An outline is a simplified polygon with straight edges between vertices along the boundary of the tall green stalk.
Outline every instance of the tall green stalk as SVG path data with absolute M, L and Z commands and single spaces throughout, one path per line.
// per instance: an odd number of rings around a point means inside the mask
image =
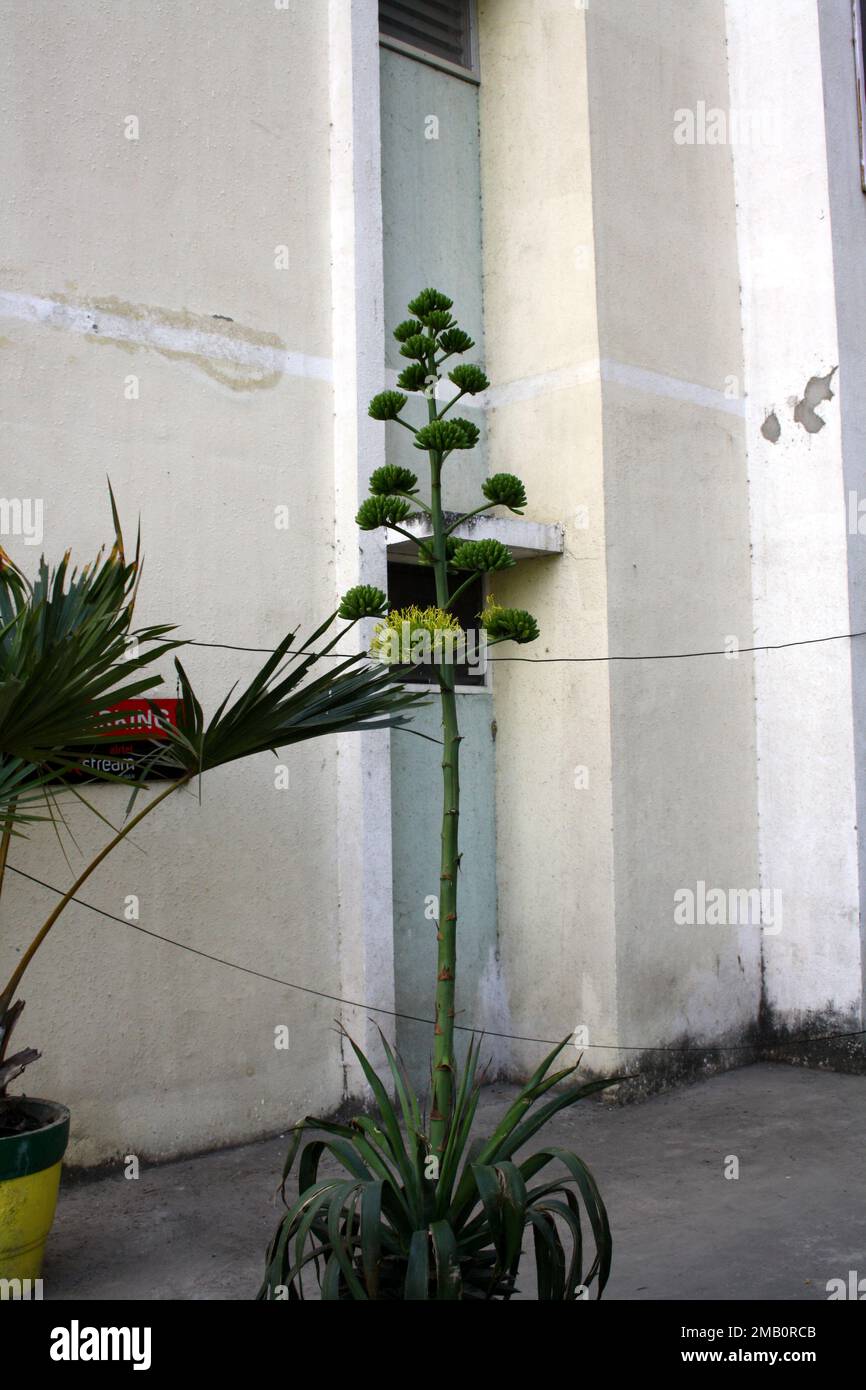
M 403 357 L 409 359 L 393 390 L 381 391 L 368 405 L 371 418 L 398 423 L 429 458 L 430 504 L 418 497 L 418 477 L 409 467 L 387 463 L 374 471 L 355 520 L 363 531 L 388 528 L 418 545 L 418 561 L 433 568 L 436 606 L 392 610 L 383 591 L 360 585 L 341 602 L 351 618 L 379 617 L 369 653 L 389 665 L 432 667 L 439 686 L 442 735 L 442 812 L 431 1108 L 429 1119 L 400 1059 L 381 1035 L 390 1075 L 381 1076 L 348 1037 L 376 1103 L 377 1119 L 365 1114 L 345 1123 L 309 1116 L 294 1128 L 280 1188 L 287 1208 L 270 1245 L 259 1299 L 301 1301 L 314 1275 L 322 1299 L 330 1301 L 507 1300 L 514 1295 L 525 1233 L 532 1230 L 539 1301 L 577 1301 L 595 1280 L 599 1298 L 608 1278 L 612 1247 L 607 1216 L 592 1175 L 577 1155 L 553 1147 L 517 1161 L 514 1154 L 558 1112 L 619 1079 L 564 1086 L 580 1062 L 550 1072 L 571 1039 L 566 1038 L 546 1056 L 487 1139 L 472 1138 L 483 1073 L 478 1069 L 483 1038 L 473 1037 L 459 1071 L 454 1051 L 457 948 L 460 792 L 456 665 L 466 660 L 467 641 L 454 613 L 457 600 L 485 575 L 514 565 L 510 551 L 493 534 L 478 540 L 463 539 L 473 518 L 497 505 L 519 514 L 527 502 L 522 482 L 512 474 L 497 474 L 483 480 L 483 504 L 453 519 L 443 506 L 443 473 L 450 454 L 475 447 L 480 432 L 473 423 L 447 414 L 462 396 L 483 393 L 489 384 L 481 368 L 464 363 L 447 372 L 458 393 L 437 410 L 442 364 L 474 346 L 450 316 L 451 299 L 427 288 L 407 306 L 412 317 L 393 331 Z M 539 636 L 531 614 L 495 604 L 490 596 L 479 615 L 479 642 L 531 642 Z M 427 397 L 427 422 L 418 429 L 402 417 L 410 392 Z M 551 1161 L 565 1165 L 567 1177 L 528 1186 Z M 299 1154 L 297 1201 L 286 1197 L 286 1181 Z M 595 1257 L 585 1256 L 583 1208 L 593 1236 Z M 342 1176 L 323 1180 L 319 1165 L 326 1155 Z M 416 532 L 401 525 L 415 511 Z M 308 1130 L 323 1135 L 303 1142 Z
M 453 1102 L 455 991 L 457 945 L 457 912 L 459 853 L 459 813 L 460 809 L 459 764 L 460 741 L 453 665 L 442 664 L 438 669 L 443 737 L 442 774 L 442 809 L 439 906 L 437 929 L 437 973 L 436 977 L 432 1100 L 430 1137 L 432 1150 L 438 1157 L 444 1149 Z M 447 611 L 450 601 L 441 480 L 442 451 L 431 451 L 431 516 L 437 605 Z M 433 393 L 428 396 L 428 419 L 432 424 L 438 417 Z M 428 361 L 429 373 L 435 377 L 435 354 L 431 351 Z
M 490 385 L 479 366 L 455 366 L 448 374 L 458 393 L 437 410 L 437 391 L 444 361 L 475 346 L 450 316 L 452 301 L 436 290 L 426 289 L 407 306 L 412 317 L 393 330 L 403 356 L 411 360 L 398 379 L 400 390 L 382 392 L 371 401 L 369 412 L 374 419 L 395 421 L 414 435 L 414 445 L 427 453 L 430 467 L 430 506 L 417 499 L 417 476 L 407 468 L 389 464 L 375 471 L 370 482 L 371 495 L 360 507 L 356 521 L 364 531 L 386 526 L 404 536 L 412 535 L 400 525 L 415 507 L 430 526 L 430 539 L 420 542 L 419 559 L 433 567 L 437 607 L 419 615 L 419 610 L 391 613 L 377 631 L 376 647 L 383 649 L 382 628 L 391 628 L 391 635 L 414 623 L 433 637 L 453 627 L 455 599 L 485 574 L 513 566 L 511 551 L 496 539 L 458 541 L 453 533 L 465 522 L 497 505 L 518 513 L 527 501 L 522 482 L 511 474 L 496 474 L 481 486 L 486 501 L 448 525 L 443 504 L 443 468 L 453 451 L 472 449 L 478 441 L 479 429 L 468 420 L 445 416 L 463 395 L 476 396 Z M 446 1148 L 454 1107 L 455 1054 L 454 1050 L 457 949 L 460 790 L 459 769 L 460 741 L 455 683 L 457 656 L 433 658 L 440 694 L 442 737 L 442 813 L 432 1092 L 429 1141 L 431 1151 L 440 1158 Z M 534 619 L 527 613 L 494 605 L 492 599 L 478 617 L 489 645 L 502 640 L 533 641 L 539 634 Z M 418 430 L 400 416 L 409 399 L 403 391 L 423 392 L 427 400 L 427 424 Z M 451 578 L 461 577 L 452 592 Z

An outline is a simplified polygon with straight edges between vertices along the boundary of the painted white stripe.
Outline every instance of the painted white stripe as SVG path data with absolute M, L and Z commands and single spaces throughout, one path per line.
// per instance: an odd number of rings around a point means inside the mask
M 114 339 L 160 350 L 194 355 L 273 373 L 329 381 L 334 377 L 330 359 L 274 348 L 218 333 L 104 312 L 98 309 L 28 295 L 0 292 L 0 318 L 47 325 L 78 334 Z
M 93 334 L 160 350 L 196 355 L 272 373 L 329 381 L 333 379 L 333 362 L 329 359 L 257 344 L 223 334 L 133 317 L 35 296 L 0 291 L 0 318 L 47 325 L 83 335 Z M 610 359 L 590 359 L 567 367 L 497 385 L 478 398 L 465 398 L 465 408 L 495 409 L 602 379 L 637 391 L 739 416 L 746 414 L 744 400 L 728 398 L 722 391 Z M 437 399 L 447 399 L 453 390 L 446 379 L 437 387 Z M 389 386 L 395 387 L 398 373 L 391 368 L 384 374 Z
M 704 408 L 720 411 L 741 417 L 745 416 L 745 401 L 741 398 L 730 398 L 721 391 L 678 378 L 672 377 L 610 359 L 604 359 L 601 363 L 601 375 L 603 380 L 620 385 L 635 391 L 676 400 Z
M 576 386 L 583 385 L 599 380 L 600 372 L 599 360 L 595 358 L 549 372 L 518 379 L 491 387 L 483 398 L 483 404 L 488 408 L 495 409 L 515 403 L 543 396 Z
M 461 409 L 489 409 L 540 396 L 599 379 L 599 363 L 596 359 L 555 371 L 519 379 L 492 387 L 487 391 L 474 397 L 464 397 L 461 403 Z M 447 400 L 453 395 L 455 388 L 445 376 L 440 380 L 435 394 L 436 400 Z M 392 389 L 396 387 L 399 371 L 389 368 L 386 373 L 387 385 Z
M 698 384 L 613 360 L 594 358 L 549 372 L 498 384 L 474 399 L 464 398 L 461 406 L 479 409 L 498 409 L 512 404 L 545 396 L 556 392 L 602 380 L 623 386 L 632 390 L 742 417 L 746 414 L 744 400 L 728 398 L 723 392 Z M 454 391 L 448 380 L 439 383 L 436 394 L 437 399 L 447 399 Z M 389 386 L 396 386 L 398 372 L 390 370 L 386 374 Z

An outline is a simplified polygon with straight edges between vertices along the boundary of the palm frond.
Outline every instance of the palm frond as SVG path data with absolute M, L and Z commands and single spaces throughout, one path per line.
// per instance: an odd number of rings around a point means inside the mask
M 230 692 L 207 723 L 186 668 L 176 659 L 181 698 L 177 727 L 166 727 L 166 748 L 160 756 L 160 765 L 175 767 L 193 775 L 264 752 L 271 752 L 321 735 L 392 727 L 406 722 L 405 711 L 425 701 L 425 692 L 406 692 L 390 668 L 370 664 L 362 654 L 346 658 L 316 678 L 306 679 L 327 651 L 310 653 L 310 647 L 338 618 L 335 612 L 313 635 L 292 652 L 296 633 L 288 634 L 243 691 L 232 702 Z
M 93 563 L 79 569 L 72 567 L 69 553 L 52 569 L 43 557 L 32 585 L 4 552 L 0 549 L 0 822 L 18 825 L 39 818 L 28 808 L 38 790 L 56 780 L 76 765 L 73 750 L 92 743 L 105 732 L 107 708 L 144 694 L 161 683 L 159 676 L 144 670 L 180 643 L 165 638 L 173 629 L 163 624 L 132 630 L 134 601 L 141 571 L 139 544 L 131 561 L 127 560 L 114 497 L 110 492 L 116 539 L 107 555 L 102 549 Z M 93 775 L 110 780 L 122 780 L 99 770 Z

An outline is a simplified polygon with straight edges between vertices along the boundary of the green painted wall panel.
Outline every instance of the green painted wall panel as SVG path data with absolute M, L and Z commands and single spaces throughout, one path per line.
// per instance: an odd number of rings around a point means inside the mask
M 406 303 L 420 290 L 431 285 L 452 296 L 461 325 L 475 339 L 476 347 L 464 360 L 483 363 L 480 159 L 478 88 L 403 55 L 381 49 L 382 168 L 386 326 L 389 330 L 407 316 Z M 458 697 L 463 742 L 461 756 L 461 846 L 464 856 L 459 890 L 458 959 L 458 1021 L 501 1027 L 504 1016 L 497 953 L 493 707 L 491 692 L 472 692 Z M 425 917 L 425 899 L 438 893 L 441 810 L 441 750 L 434 744 L 401 731 L 392 735 L 392 822 L 397 1009 L 410 1014 L 431 1017 L 436 969 L 436 926 Z M 446 467 L 445 496 L 449 510 L 469 510 L 480 502 L 480 485 L 486 475 L 483 414 L 463 401 L 459 411 L 482 428 L 481 445 L 469 455 L 453 454 Z M 417 1083 L 428 1080 L 432 1037 L 428 1026 L 399 1020 L 397 1041 Z M 388 425 L 388 461 L 413 468 L 426 485 L 426 456 L 414 449 L 410 435 L 398 426 Z M 430 707 L 417 713 L 415 727 L 439 739 L 439 711 L 433 694 Z M 398 372 L 406 363 L 389 332 L 386 367 Z M 406 413 L 420 424 L 426 416 L 421 398 Z
M 398 371 L 407 363 L 389 332 L 407 316 L 406 304 L 422 288 L 433 286 L 452 297 L 461 325 L 475 341 L 475 349 L 462 360 L 483 363 L 480 157 L 478 87 L 400 54 L 381 48 L 382 199 L 383 203 L 387 367 Z M 448 469 L 448 504 L 451 509 L 468 510 L 478 503 L 480 484 L 486 475 L 483 411 L 474 410 L 466 397 L 458 410 L 482 429 L 482 443 L 470 454 L 452 456 Z M 388 461 L 417 469 L 426 457 L 414 449 L 409 433 L 393 423 L 387 426 Z M 421 399 L 405 413 L 414 423 L 427 419 Z M 434 119 L 438 122 L 438 139 L 426 138 Z

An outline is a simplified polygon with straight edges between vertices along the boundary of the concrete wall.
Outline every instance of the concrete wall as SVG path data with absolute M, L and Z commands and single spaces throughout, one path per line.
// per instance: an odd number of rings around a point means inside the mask
M 291 626 L 315 624 L 335 606 L 334 531 L 331 210 L 333 9 L 323 4 L 245 7 L 221 0 L 207 7 L 126 1 L 29 7 L 3 2 L 6 68 L 0 349 L 6 429 L 5 493 L 45 499 L 45 553 L 55 561 L 69 544 L 83 561 L 111 534 L 105 475 L 110 474 L 130 541 L 140 514 L 146 557 L 139 618 L 175 621 L 186 638 L 270 646 Z M 333 1006 L 214 965 L 72 907 L 27 975 L 18 1041 L 43 1048 L 45 1058 L 27 1074 L 31 1089 L 72 1105 L 72 1160 L 88 1163 L 118 1153 L 169 1154 L 273 1131 L 310 1109 L 337 1103 L 344 1083 Z M 339 876 L 337 746 L 326 740 L 289 753 L 290 791 L 276 791 L 270 756 L 208 776 L 201 801 L 179 796 L 92 878 L 84 898 L 122 916 L 127 894 L 139 894 L 141 925 L 218 955 L 335 994 L 362 987 L 337 959 L 340 922 L 354 894 L 351 875 Z M 53 897 L 11 878 L 4 893 L 2 959 L 6 969 Z M 206 709 L 257 665 L 256 657 L 199 648 L 187 662 Z M 71 874 L 49 829 L 16 846 L 12 862 L 54 884 L 68 884 Z M 103 843 L 105 828 L 76 812 L 81 850 Z M 112 819 L 122 815 L 123 795 L 97 788 L 92 800 Z M 11 538 L 6 546 L 31 568 L 39 552 Z M 276 530 L 273 509 L 290 504 L 290 530 Z M 275 1050 L 274 1028 L 289 1025 L 290 1051 Z M 138 140 L 124 138 L 130 115 L 138 119 Z M 376 56 L 374 15 L 367 48 Z M 126 399 L 134 376 L 139 399 Z
M 866 243 L 866 201 L 859 175 L 859 145 L 855 70 L 852 45 L 852 12 L 846 0 L 833 0 L 818 7 L 823 83 L 824 122 L 835 289 L 836 327 L 839 359 L 838 402 L 848 553 L 849 631 L 866 630 L 866 524 L 859 506 L 866 495 L 866 399 L 861 388 L 866 360 L 862 327 L 866 313 L 866 277 L 863 254 Z M 863 990 L 866 994 L 866 950 L 863 945 L 866 885 L 866 642 L 860 638 L 850 644 L 858 848 L 860 954 Z M 863 1004 L 857 1009 L 855 972 L 852 1018 L 862 1017 Z M 847 935 L 857 919 L 850 913 L 847 918 Z M 857 520 L 852 526 L 852 499 Z
M 741 398 L 742 367 L 733 173 L 730 147 L 675 143 L 675 115 L 680 109 L 724 107 L 727 101 L 725 13 L 721 0 L 640 4 L 610 0 L 590 8 L 587 18 L 592 175 L 603 408 L 609 648 L 615 654 L 720 650 L 729 636 L 751 646 L 748 486 Z M 748 654 L 738 659 L 614 662 L 610 669 L 611 726 L 620 1038 L 626 1043 L 688 1043 L 741 1036 L 757 1015 L 761 926 L 678 924 L 673 917 L 674 894 L 702 882 L 720 888 L 758 889 L 753 662 Z
M 534 517 L 567 523 L 566 556 L 510 578 L 502 593 L 539 613 L 545 641 L 533 654 L 602 656 L 738 649 L 858 628 L 862 552 L 845 533 L 845 488 L 862 485 L 860 408 L 850 384 L 860 364 L 861 218 L 847 5 L 796 0 L 781 30 L 776 8 L 713 0 L 538 4 L 530 27 L 519 5 L 491 0 L 481 6 L 485 308 L 491 373 L 490 464 L 525 476 Z M 497 683 L 500 935 L 518 1031 L 550 1035 L 589 1022 L 589 1038 L 679 1048 L 721 1039 L 746 1048 L 750 1039 L 860 1018 L 862 986 L 856 822 L 865 762 L 857 715 L 860 656 L 845 643 L 679 661 L 517 667 Z M 728 925 L 677 924 L 673 898 L 698 884 L 766 896 L 763 919 Z M 648 1084 L 706 1064 L 742 1061 L 749 1053 L 697 1054 L 624 1054 Z M 808 380 L 842 362 L 822 432 L 809 433 L 793 417 Z M 503 807 L 526 802 L 519 840 L 504 825 Z M 586 789 L 569 796 L 570 763 L 583 766 Z M 782 438 L 772 445 L 760 430 L 775 410 Z M 726 124 L 707 138 L 707 114 L 717 112 Z M 600 1049 L 591 1064 L 612 1065 L 616 1054 Z
M 104 475 L 110 472 L 130 537 L 140 512 L 147 556 L 140 619 L 177 621 L 185 637 L 268 647 L 291 625 L 318 623 L 350 582 L 385 582 L 383 538 L 357 535 L 353 515 L 370 471 L 386 458 L 385 431 L 366 417 L 366 401 L 401 365 L 384 332 L 424 282 L 451 292 L 491 377 L 485 449 L 455 479 L 454 504 L 470 504 L 484 471 L 516 471 L 527 483 L 530 519 L 565 523 L 566 553 L 519 567 L 494 585 L 497 598 L 535 611 L 544 635 L 528 655 L 601 657 L 792 640 L 862 627 L 863 539 L 848 528 L 848 492 L 862 487 L 861 326 L 866 306 L 847 0 L 787 0 L 787 19 L 744 0 L 533 0 L 479 0 L 481 89 L 377 47 L 376 0 L 325 0 L 244 11 L 224 0 L 207 8 L 124 1 L 31 8 L 0 0 L 8 50 L 3 176 L 0 365 L 8 444 L 4 494 L 44 500 L 46 554 L 90 556 L 110 531 Z M 463 892 L 477 930 L 464 939 L 463 1007 L 474 1020 L 539 1039 L 586 1027 L 595 1070 L 635 1060 L 610 1044 L 678 1045 L 861 1018 L 863 956 L 859 923 L 865 854 L 856 827 L 866 791 L 862 651 L 830 644 L 725 660 L 497 665 L 494 696 L 465 697 L 478 795 L 463 832 L 480 874 Z M 178 798 L 88 884 L 87 899 L 119 915 L 136 893 L 143 927 L 328 993 L 427 1014 L 423 897 L 430 887 L 425 820 L 407 813 L 428 745 L 406 739 L 394 751 L 393 867 L 388 736 L 310 745 L 289 757 L 290 792 L 275 790 L 272 758 L 212 775 L 201 803 Z M 28 1083 L 73 1105 L 73 1159 L 87 1163 L 128 1151 L 162 1155 L 262 1134 L 360 1087 L 331 1027 L 336 1006 L 232 972 L 74 908 L 29 974 L 20 1039 L 46 1052 Z M 675 924 L 674 893 L 697 885 L 782 893 L 783 930 Z M 780 113 L 785 143 L 676 141 L 677 113 L 702 108 Z M 8 966 L 51 896 L 12 878 L 4 893 L 2 958 Z M 207 707 L 256 666 L 255 657 L 195 648 L 188 662 Z M 37 832 L 12 861 L 53 884 L 71 877 L 55 839 Z M 808 381 L 839 366 L 814 434 L 793 418 Z M 485 790 L 496 716 L 497 884 L 491 878 Z M 370 1015 L 348 1008 L 341 1016 L 368 1049 L 376 1046 Z M 82 850 L 103 840 L 94 820 L 75 812 Z M 117 818 L 124 798 L 98 788 L 99 809 Z M 7 548 L 31 567 L 38 551 L 12 536 Z M 541 1044 L 521 1043 L 515 1068 L 537 1062 Z M 272 1045 L 279 1023 L 292 1032 L 288 1053 Z M 290 530 L 273 526 L 278 505 L 290 504 Z M 775 445 L 761 431 L 772 411 L 781 429 Z M 496 898 L 503 986 L 494 965 Z
M 836 307 L 855 291 L 862 297 L 862 209 L 850 200 L 862 197 L 851 137 L 857 98 L 839 71 L 845 27 L 852 68 L 850 11 L 846 27 L 839 6 L 791 0 L 781 29 L 763 8 L 732 1 L 727 5 L 731 68 L 731 105 L 741 109 L 768 108 L 777 114 L 779 142 L 751 141 L 734 147 L 745 344 L 755 641 L 782 642 L 851 631 L 862 559 L 846 532 L 846 479 L 859 471 L 859 336 L 848 318 L 844 359 Z M 855 643 L 835 642 L 761 654 L 755 664 L 761 882 L 780 893 L 785 917 L 782 932 L 764 938 L 763 962 L 765 1025 L 785 1034 L 849 1027 L 860 1017 L 862 989 L 857 838 L 857 788 L 863 777 L 862 736 L 856 736 L 851 664 L 862 660 Z M 810 379 L 825 376 L 842 363 L 831 384 L 838 398 L 821 403 L 809 430 L 796 417 Z M 823 76 L 820 11 L 827 19 L 828 69 Z M 772 411 L 781 425 L 777 443 L 761 432 Z M 847 439 L 840 428 L 840 401 L 846 411 Z M 855 193 L 845 197 L 840 186 L 847 177 Z M 846 124 L 842 108 L 846 95 L 851 107 Z
M 565 553 L 561 558 L 537 560 L 495 580 L 496 599 L 534 611 L 543 637 L 523 654 L 607 653 L 607 590 L 602 450 L 584 14 L 568 0 L 538 0 L 529 25 L 520 0 L 483 0 L 479 6 L 482 80 L 481 109 L 485 318 L 491 391 L 488 421 L 490 471 L 515 471 L 527 484 L 529 520 L 565 522 Z M 612 927 L 614 909 L 609 682 L 606 666 L 500 664 L 496 668 L 498 869 L 499 933 L 513 1028 L 518 1035 L 559 1038 L 583 1024 L 593 1044 L 617 1038 L 616 945 Z M 540 1060 L 540 1044 L 515 1044 L 515 1064 L 524 1069 Z

